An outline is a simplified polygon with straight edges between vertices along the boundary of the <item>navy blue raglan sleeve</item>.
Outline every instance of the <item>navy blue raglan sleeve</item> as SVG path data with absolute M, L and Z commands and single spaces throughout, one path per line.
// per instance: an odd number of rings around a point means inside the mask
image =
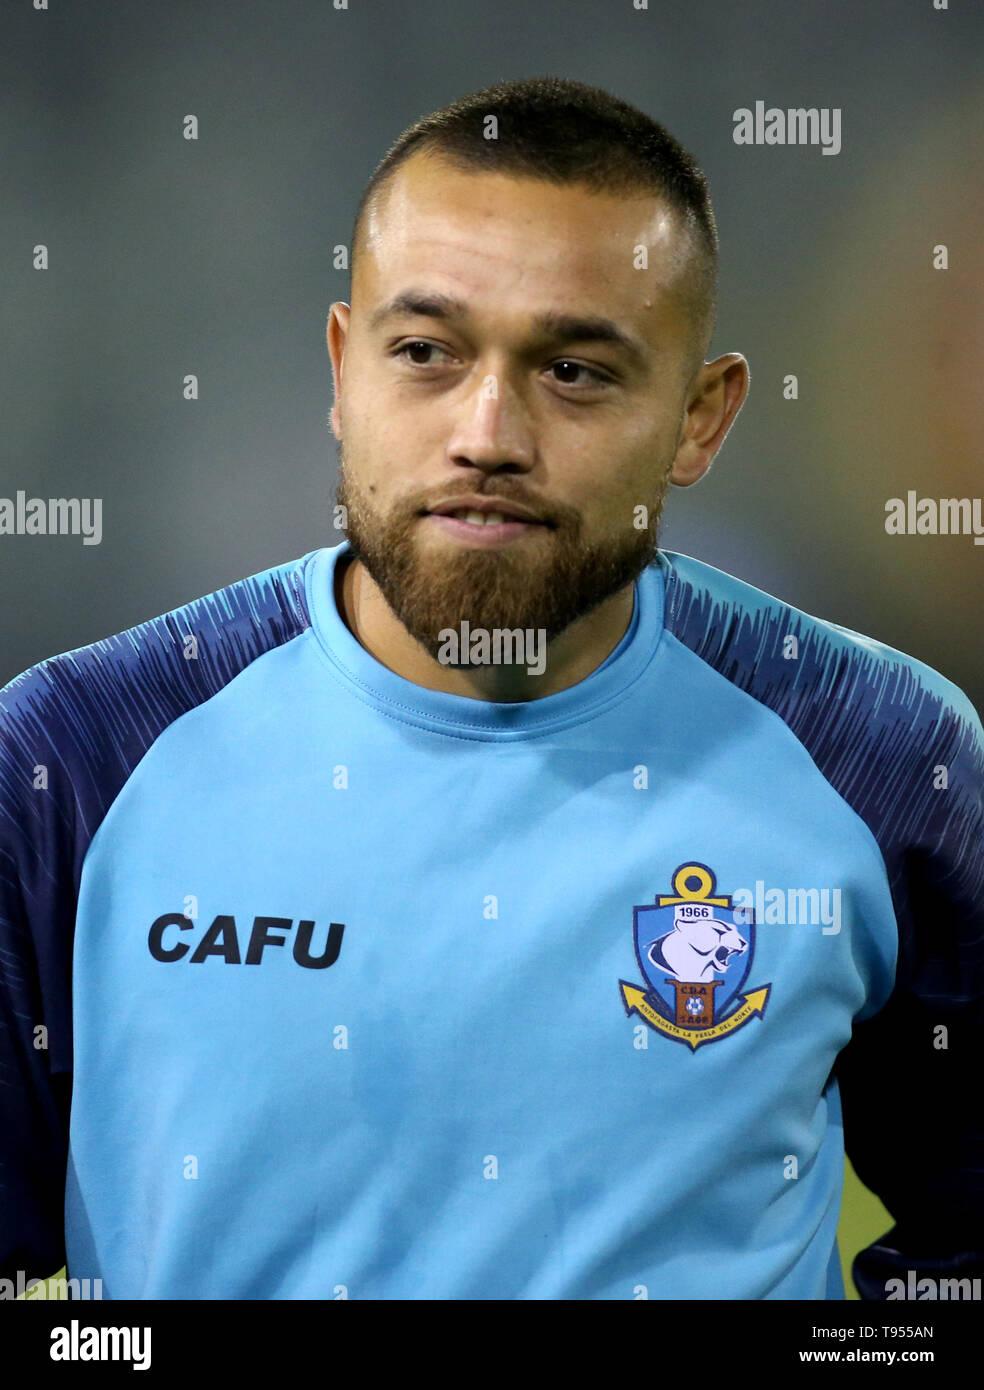
M 862 1300 L 912 1297 L 920 1279 L 944 1280 L 984 1277 L 984 1106 L 980 1079 L 984 1052 L 984 736 L 977 713 L 958 689 L 948 685 L 949 696 L 923 722 L 916 746 L 884 763 L 882 797 L 888 810 L 879 829 L 900 930 L 896 985 L 886 1005 L 875 1016 L 856 1024 L 851 1041 L 836 1064 L 844 1114 L 845 1148 L 861 1181 L 878 1195 L 892 1217 L 894 1227 L 856 1256 L 852 1272 Z
M 0 692 L 0 1277 L 15 1281 L 50 1277 L 65 1264 L 63 1210 L 72 1068 L 71 1015 L 71 947 L 74 918 L 73 855 L 77 809 L 58 749 L 52 739 L 49 707 L 52 696 L 43 666 L 23 675 Z

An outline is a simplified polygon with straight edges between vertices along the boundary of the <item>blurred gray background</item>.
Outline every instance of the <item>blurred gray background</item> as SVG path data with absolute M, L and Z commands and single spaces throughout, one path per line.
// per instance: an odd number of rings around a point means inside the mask
M 750 360 L 751 393 L 708 478 L 691 490 L 671 490 L 662 540 L 814 613 L 895 646 L 935 666 L 984 706 L 983 551 L 969 536 L 886 536 L 888 497 L 982 495 L 984 221 L 983 14 L 962 1 L 936 12 L 930 0 L 854 0 L 649 3 L 576 0 L 349 0 L 259 0 L 243 3 L 53 3 L 48 13 L 6 0 L 2 13 L 2 453 L 0 495 L 102 497 L 103 542 L 86 547 L 79 536 L 0 536 L 0 685 L 36 661 L 110 635 L 237 579 L 340 539 L 331 520 L 336 451 L 326 419 L 333 397 L 323 328 L 331 301 L 348 298 L 348 274 L 332 269 L 332 247 L 348 241 L 356 201 L 376 162 L 406 125 L 454 97 L 508 77 L 555 74 L 606 88 L 662 121 L 708 173 L 722 245 L 720 315 L 711 355 L 738 349 Z M 734 145 L 732 112 L 756 104 L 842 108 L 842 148 Z M 186 403 L 181 379 L 198 374 L 202 398 Z M 50 270 L 32 269 L 32 247 L 49 246 Z M 936 243 L 949 246 L 950 269 L 931 268 Z M 800 400 L 783 400 L 785 374 L 799 376 Z M 187 112 L 201 121 L 198 141 L 181 138 Z

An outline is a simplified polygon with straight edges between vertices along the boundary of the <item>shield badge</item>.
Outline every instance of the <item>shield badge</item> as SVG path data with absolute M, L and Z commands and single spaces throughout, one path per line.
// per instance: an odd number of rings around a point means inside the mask
M 744 987 L 752 966 L 755 943 L 754 912 L 749 908 L 735 908 L 730 895 L 718 892 L 715 872 L 703 863 L 691 862 L 680 865 L 671 876 L 672 890 L 656 895 L 653 903 L 633 907 L 634 944 L 643 986 L 620 980 L 620 991 L 627 1014 L 637 1013 L 652 1029 L 695 1050 L 701 1045 L 719 1040 L 764 1013 L 772 984 L 766 983 L 749 990 Z

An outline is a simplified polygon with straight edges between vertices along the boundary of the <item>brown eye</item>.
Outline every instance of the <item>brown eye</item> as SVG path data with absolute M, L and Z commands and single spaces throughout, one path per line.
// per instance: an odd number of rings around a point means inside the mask
M 561 384 L 574 386 L 579 384 L 576 373 L 585 373 L 591 380 L 585 384 L 582 379 L 581 384 L 608 386 L 610 382 L 604 374 L 577 362 L 565 358 L 552 364 L 549 370 L 553 372 L 561 371 L 568 374 L 564 379 L 556 378 Z M 570 379 L 572 374 L 575 379 Z
M 402 345 L 393 355 L 397 358 L 401 357 L 415 365 L 432 365 L 432 360 L 425 355 L 440 351 L 435 345 L 423 340 L 413 340 Z M 424 354 L 423 360 L 416 354 Z

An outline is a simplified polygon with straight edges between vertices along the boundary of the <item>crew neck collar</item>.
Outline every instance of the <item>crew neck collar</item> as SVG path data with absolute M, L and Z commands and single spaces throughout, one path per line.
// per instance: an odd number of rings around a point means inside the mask
M 660 555 L 635 581 L 633 614 L 626 632 L 609 657 L 580 682 L 554 694 L 524 702 L 496 702 L 434 690 L 400 676 L 373 657 L 351 633 L 338 610 L 335 595 L 335 568 L 351 554 L 348 541 L 316 551 L 307 570 L 305 586 L 314 637 L 335 674 L 358 698 L 393 719 L 460 738 L 506 741 L 541 736 L 596 716 L 625 697 L 655 655 L 663 625 L 665 562 Z

